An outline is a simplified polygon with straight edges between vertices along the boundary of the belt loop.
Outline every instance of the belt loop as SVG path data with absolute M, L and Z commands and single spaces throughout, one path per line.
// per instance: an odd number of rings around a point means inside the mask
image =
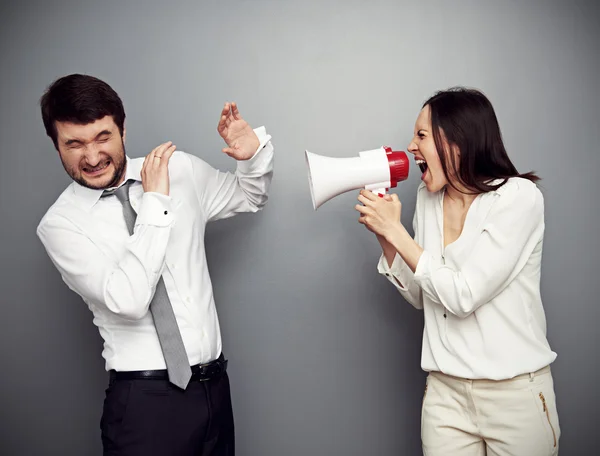
M 533 373 L 529 373 L 530 380 L 528 381 L 533 382 L 535 374 L 536 373 L 531 372 Z

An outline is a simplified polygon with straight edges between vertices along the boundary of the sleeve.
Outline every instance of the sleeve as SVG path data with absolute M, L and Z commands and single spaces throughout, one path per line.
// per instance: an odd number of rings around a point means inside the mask
M 201 207 L 206 215 L 208 221 L 213 221 L 228 218 L 242 212 L 256 212 L 263 208 L 268 198 L 268 192 L 272 178 L 274 156 L 271 136 L 267 134 L 264 127 L 260 127 L 254 130 L 258 137 L 260 144 L 254 156 L 248 160 L 238 161 L 235 173 L 225 172 L 215 169 L 199 158 L 193 155 L 189 155 L 192 165 L 194 183 Z
M 406 264 L 399 254 L 396 253 L 393 263 L 389 266 L 384 254 L 381 255 L 377 268 L 379 273 L 385 276 L 397 289 L 406 301 L 417 309 L 423 309 L 423 303 L 421 289 L 415 281 L 413 272 Z M 413 229 L 415 242 L 419 243 L 418 217 L 419 207 L 419 197 L 417 197 L 417 201 L 413 218 Z
M 470 256 L 460 268 L 456 269 L 446 265 L 425 251 L 418 262 L 415 272 L 415 281 L 430 298 L 460 318 L 465 318 L 499 294 L 515 277 L 527 262 L 534 249 L 543 237 L 544 225 L 544 204 L 542 194 L 533 183 L 509 185 L 507 182 L 497 197 L 481 229 Z
M 133 233 L 126 242 L 124 250 L 118 261 L 110 258 L 95 244 L 93 240 L 72 222 L 60 215 L 47 215 L 38 226 L 37 233 L 49 256 L 69 288 L 94 305 L 104 307 L 115 314 L 130 320 L 138 320 L 146 315 L 158 281 L 162 273 L 168 241 L 173 221 L 170 197 L 154 193 L 144 193 Z

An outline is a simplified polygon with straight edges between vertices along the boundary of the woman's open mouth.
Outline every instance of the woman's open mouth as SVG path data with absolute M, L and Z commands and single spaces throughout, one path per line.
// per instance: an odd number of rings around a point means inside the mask
M 421 179 L 424 179 L 426 173 L 428 169 L 428 166 L 425 160 L 421 159 L 416 159 L 415 162 L 419 167 L 422 173 Z

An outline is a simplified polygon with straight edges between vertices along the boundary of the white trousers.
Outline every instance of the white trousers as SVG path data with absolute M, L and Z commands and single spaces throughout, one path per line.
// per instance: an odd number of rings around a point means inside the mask
M 437 372 L 428 374 L 423 401 L 421 431 L 424 456 L 553 456 L 558 454 L 560 431 L 552 375 L 549 366 L 535 373 L 522 375 L 512 379 L 500 381 L 484 380 L 470 380 L 450 376 Z

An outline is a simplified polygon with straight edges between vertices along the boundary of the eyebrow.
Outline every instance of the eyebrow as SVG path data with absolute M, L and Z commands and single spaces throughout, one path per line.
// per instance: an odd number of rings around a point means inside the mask
M 99 139 L 102 136 L 109 135 L 109 137 L 112 133 L 112 132 L 108 130 L 104 130 L 100 132 L 99 132 L 94 139 L 95 140 Z M 81 141 L 77 139 L 71 139 L 64 142 L 64 144 L 68 146 L 69 145 L 76 144 L 82 144 L 82 141 Z

